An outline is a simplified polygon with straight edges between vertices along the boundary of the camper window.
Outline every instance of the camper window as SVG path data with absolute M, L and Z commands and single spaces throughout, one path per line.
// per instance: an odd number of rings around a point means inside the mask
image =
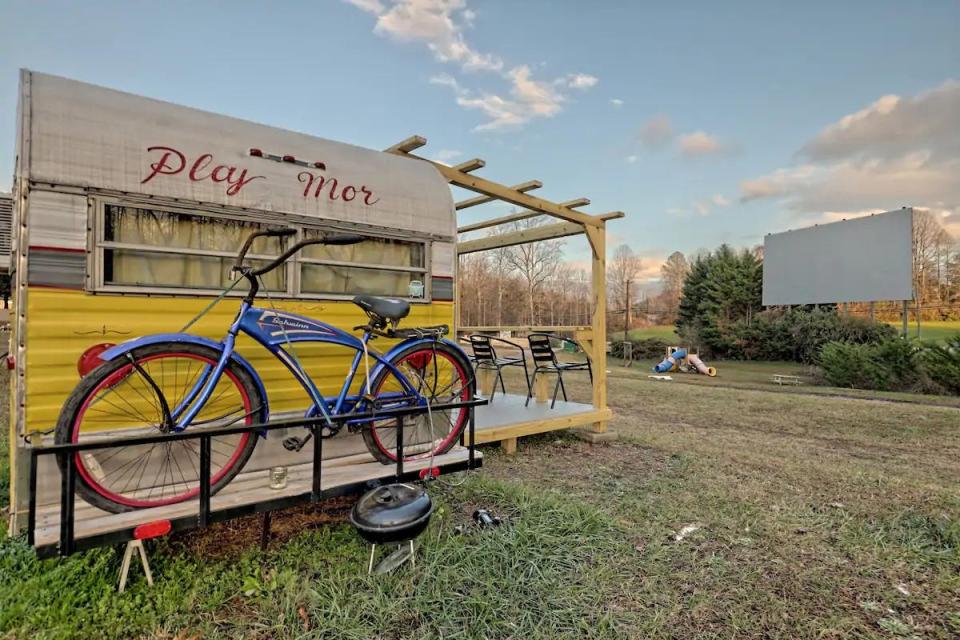
M 301 292 L 310 294 L 365 293 L 378 295 L 409 296 L 412 281 L 424 282 L 426 271 L 425 246 L 421 243 L 381 238 L 371 238 L 355 245 L 335 246 L 316 245 L 305 248 L 300 258 Z M 307 230 L 304 237 L 314 237 L 320 232 Z
M 229 284 L 231 267 L 238 248 L 251 231 L 269 226 L 268 222 L 232 218 L 208 213 L 200 214 L 106 203 L 102 207 L 98 227 L 96 281 L 100 290 L 113 291 L 185 292 L 221 289 Z M 319 298 L 337 297 L 365 293 L 429 299 L 428 291 L 422 291 L 422 283 L 429 283 L 427 243 L 371 236 L 364 242 L 347 246 L 309 246 L 292 259 L 287 269 L 278 269 L 265 276 L 265 285 L 282 295 Z M 287 248 L 287 238 L 258 238 L 247 255 L 250 265 L 264 264 Z M 299 225 L 300 235 L 305 238 L 316 237 L 323 230 Z
M 251 232 L 265 226 L 254 222 L 235 220 L 108 204 L 105 208 L 102 228 L 103 284 L 148 287 L 168 287 L 182 289 L 221 289 L 230 283 L 230 271 L 237 249 Z M 280 254 L 283 238 L 259 238 L 250 251 L 252 265 L 265 264 L 268 260 L 256 260 L 257 257 L 267 258 Z M 265 276 L 265 283 L 272 291 L 287 291 L 285 270 L 278 269 Z

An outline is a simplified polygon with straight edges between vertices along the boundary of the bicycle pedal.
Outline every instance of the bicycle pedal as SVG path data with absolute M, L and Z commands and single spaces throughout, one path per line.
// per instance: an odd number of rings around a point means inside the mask
M 305 443 L 304 439 L 298 437 L 292 436 L 286 438 L 282 441 L 283 447 L 287 450 L 292 452 L 301 450 Z

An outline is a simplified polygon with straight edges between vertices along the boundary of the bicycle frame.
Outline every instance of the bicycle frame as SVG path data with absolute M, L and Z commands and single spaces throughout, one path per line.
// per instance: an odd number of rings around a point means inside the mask
M 313 404 L 306 412 L 306 417 L 319 414 L 326 418 L 328 427 L 334 431 L 338 429 L 330 419 L 332 415 L 341 416 L 358 409 L 366 399 L 363 393 L 353 395 L 349 393 L 365 353 L 376 361 L 369 371 L 371 381 L 385 368 L 397 378 L 403 388 L 403 392 L 378 396 L 378 401 L 394 397 L 424 405 L 428 402 L 408 378 L 390 362 L 391 356 L 398 350 L 419 342 L 435 342 L 432 338 L 408 339 L 398 344 L 385 354 L 369 349 L 367 345 L 372 334 L 367 329 L 360 338 L 326 323 L 285 311 L 257 308 L 245 299 L 235 319 L 219 346 L 222 350 L 216 365 L 207 365 L 191 389 L 176 407 L 170 407 L 170 415 L 173 421 L 172 430 L 178 432 L 185 431 L 210 398 L 231 358 L 240 358 L 235 352 L 236 338 L 241 331 L 249 336 L 280 360 L 306 391 Z M 356 352 L 339 393 L 329 400 L 323 396 L 313 381 L 294 356 L 281 346 L 297 342 L 329 343 L 352 349 Z M 108 360 L 133 350 L 156 339 L 149 336 L 135 339 L 105 352 L 102 356 Z M 196 337 L 189 334 L 167 334 L 166 339 L 190 341 Z M 263 386 L 254 370 L 247 366 L 257 383 Z

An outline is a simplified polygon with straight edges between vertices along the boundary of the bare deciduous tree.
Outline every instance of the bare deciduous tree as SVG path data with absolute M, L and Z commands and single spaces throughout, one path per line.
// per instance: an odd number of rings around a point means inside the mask
M 625 332 L 629 330 L 632 321 L 630 300 L 633 286 L 643 267 L 642 259 L 634 253 L 632 249 L 626 244 L 622 244 L 615 249 L 608 266 L 607 273 L 607 283 L 610 303 L 616 310 L 623 310 L 624 314 L 623 328 Z
M 518 273 L 524 284 L 527 297 L 527 307 L 529 322 L 534 325 L 538 323 L 536 300 L 538 292 L 543 285 L 555 277 L 562 261 L 564 240 L 548 240 L 517 245 L 509 248 L 506 253 L 506 263 Z M 532 229 L 542 225 L 546 220 L 541 216 L 511 223 L 508 227 L 514 232 Z
M 683 285 L 690 268 L 687 260 L 683 253 L 675 250 L 667 259 L 660 269 L 662 286 L 660 301 L 665 322 L 674 322 L 683 289 Z

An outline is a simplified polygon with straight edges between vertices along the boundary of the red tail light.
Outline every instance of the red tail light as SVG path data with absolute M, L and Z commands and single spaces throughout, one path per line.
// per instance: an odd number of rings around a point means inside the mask
M 406 360 L 416 369 L 424 369 L 432 362 L 432 354 L 428 352 L 423 352 L 421 353 L 413 354 Z
M 90 347 L 82 353 L 77 363 L 77 371 L 82 378 L 102 363 L 103 365 L 103 361 L 100 357 L 101 354 L 116 345 L 112 343 L 101 343 Z

